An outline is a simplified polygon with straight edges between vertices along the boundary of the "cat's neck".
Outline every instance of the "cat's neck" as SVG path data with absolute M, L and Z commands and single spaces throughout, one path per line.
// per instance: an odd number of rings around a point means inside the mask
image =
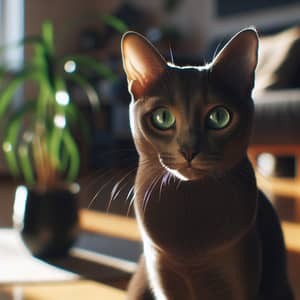
M 237 240 L 247 232 L 255 220 L 257 201 L 257 191 L 254 173 L 249 161 L 246 157 L 242 162 L 222 176 L 207 178 L 203 180 L 188 182 L 181 181 L 163 172 L 162 168 L 154 163 L 150 166 L 141 162 L 138 171 L 135 188 L 135 208 L 140 227 L 149 240 L 158 247 L 176 256 L 195 257 L 225 246 Z

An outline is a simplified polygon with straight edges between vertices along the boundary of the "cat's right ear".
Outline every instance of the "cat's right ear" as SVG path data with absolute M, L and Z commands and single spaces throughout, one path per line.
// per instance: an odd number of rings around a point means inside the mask
M 223 86 L 227 86 L 233 90 L 238 91 L 242 94 L 250 94 L 254 84 L 255 70 L 258 59 L 258 36 L 256 30 L 253 28 L 246 28 L 235 35 L 224 47 L 215 58 L 212 63 L 212 72 L 215 77 L 217 82 L 222 82 Z
M 135 32 L 130 31 L 123 35 L 121 45 L 123 64 L 124 69 L 127 76 L 129 91 L 135 100 L 136 100 L 142 97 L 150 86 L 158 79 L 165 70 L 167 65 L 165 60 L 148 40 L 141 35 Z

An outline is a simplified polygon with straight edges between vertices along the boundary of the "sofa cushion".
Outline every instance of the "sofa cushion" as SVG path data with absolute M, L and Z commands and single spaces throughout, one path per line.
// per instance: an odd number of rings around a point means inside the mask
M 293 88 L 300 88 L 300 27 L 294 27 L 284 31 L 273 35 L 261 37 L 259 51 L 259 62 L 256 71 L 256 81 L 255 90 L 261 90 Z

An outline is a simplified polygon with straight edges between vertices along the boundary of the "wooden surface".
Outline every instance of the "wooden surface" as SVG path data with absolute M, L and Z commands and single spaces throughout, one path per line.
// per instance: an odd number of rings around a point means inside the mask
M 271 145 L 267 144 L 267 145 L 262 144 L 260 145 L 250 145 L 249 150 L 248 148 L 248 153 L 251 157 L 251 155 L 256 155 L 260 153 L 271 153 L 277 155 L 288 155 L 293 154 L 300 155 L 300 146 L 295 144 L 296 145 L 275 145 L 277 144 Z
M 140 235 L 136 223 L 135 219 L 129 217 L 125 217 L 106 213 L 83 209 L 80 212 L 80 225 L 81 229 L 90 232 L 104 234 L 110 236 L 122 238 L 130 240 L 136 241 L 140 240 Z
M 23 285 L 17 286 L 0 286 L 0 299 L 3 300 L 125 300 L 125 292 L 102 284 L 89 281 L 83 281 L 79 281 L 64 283 L 38 284 Z
M 265 153 L 271 153 L 272 155 L 285 156 L 291 156 L 295 158 L 295 178 L 287 178 L 265 177 L 258 172 L 256 172 L 256 176 L 258 184 L 263 190 L 268 190 L 275 194 L 285 196 L 295 197 L 300 197 L 300 145 L 253 145 L 249 148 L 248 153 L 249 157 L 254 167 L 258 167 L 256 166 L 258 154 Z
M 286 246 L 289 251 L 298 252 L 300 255 L 300 224 L 293 223 L 289 222 L 282 222 L 282 227 L 283 229 Z
M 262 175 L 258 173 L 257 172 L 256 177 L 258 185 L 262 188 L 263 191 L 269 191 L 276 195 L 283 196 L 296 197 L 300 197 L 300 182 L 297 184 L 295 184 L 295 180 L 291 179 L 283 178 L 285 179 L 275 178 L 268 178 L 268 179 Z

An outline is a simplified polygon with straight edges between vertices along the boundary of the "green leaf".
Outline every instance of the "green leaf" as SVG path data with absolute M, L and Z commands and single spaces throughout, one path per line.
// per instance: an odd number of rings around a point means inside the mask
M 6 75 L 7 71 L 5 67 L 4 66 L 0 66 L 0 83 L 2 87 L 5 83 Z
M 45 43 L 39 44 L 34 46 L 34 54 L 32 58 L 33 65 L 39 70 L 39 76 L 35 77 L 37 82 L 46 84 L 47 88 L 49 88 L 54 94 L 55 88 L 55 63 L 53 55 L 49 52 L 48 47 L 45 41 Z
M 39 93 L 36 101 L 37 105 L 36 112 L 36 119 L 40 121 L 45 122 L 47 115 L 49 111 L 49 102 L 51 102 L 51 88 L 50 90 L 48 84 L 47 80 L 45 80 L 41 79 L 39 85 Z
M 17 178 L 20 174 L 20 171 L 18 165 L 16 154 L 13 147 L 8 141 L 4 141 L 2 145 L 2 147 L 4 154 L 5 159 L 7 163 L 7 165 L 13 177 Z
M 53 127 L 49 132 L 50 139 L 49 144 L 50 149 L 49 153 L 51 154 L 53 161 L 55 165 L 58 170 L 62 171 L 61 158 L 60 153 L 63 142 L 63 131 L 65 130 L 57 127 Z
M 122 34 L 128 30 L 128 28 L 126 24 L 119 18 L 115 16 L 111 15 L 103 15 L 101 18 L 102 20 L 105 24 L 110 26 L 120 33 Z
M 54 52 L 54 39 L 53 35 L 54 35 L 52 22 L 48 21 L 44 21 L 42 25 L 42 35 L 43 41 L 45 45 L 47 52 L 51 53 L 50 54 L 51 56 Z
M 6 73 L 6 68 L 4 66 L 0 66 L 0 79 L 2 79 L 2 76 L 3 78 Z
M 18 152 L 21 169 L 24 176 L 25 181 L 30 185 L 33 185 L 35 182 L 34 172 L 33 170 L 30 153 L 29 148 L 30 145 L 31 147 L 31 143 L 27 142 L 22 142 L 18 148 Z
M 64 80 L 61 76 L 56 76 L 55 81 L 55 89 L 56 93 L 58 91 L 65 91 L 65 92 L 67 91 L 66 84 Z
M 22 122 L 26 114 L 30 111 L 34 110 L 36 103 L 35 101 L 28 101 L 12 115 L 6 125 L 5 135 L 3 145 L 2 145 L 5 156 L 6 161 L 11 172 L 15 177 L 19 176 L 20 172 L 17 161 L 16 152 L 18 142 L 18 138 L 19 134 L 22 129 Z
M 34 78 L 35 74 L 36 74 L 34 70 L 29 70 L 25 69 L 16 75 L 14 77 L 2 91 L 1 90 L 0 97 L 0 119 L 6 112 L 7 108 L 10 103 L 11 99 L 14 95 L 16 91 L 21 85 L 26 80 L 30 78 Z
M 65 129 L 63 133 L 63 136 L 64 144 L 69 155 L 69 168 L 67 173 L 67 177 L 70 182 L 73 182 L 77 177 L 79 172 L 80 162 L 80 157 L 78 149 L 74 139 L 69 131 Z
M 64 146 L 63 148 L 62 146 L 61 153 L 61 160 L 60 158 L 61 164 L 61 170 L 67 170 L 69 162 L 69 154 Z

